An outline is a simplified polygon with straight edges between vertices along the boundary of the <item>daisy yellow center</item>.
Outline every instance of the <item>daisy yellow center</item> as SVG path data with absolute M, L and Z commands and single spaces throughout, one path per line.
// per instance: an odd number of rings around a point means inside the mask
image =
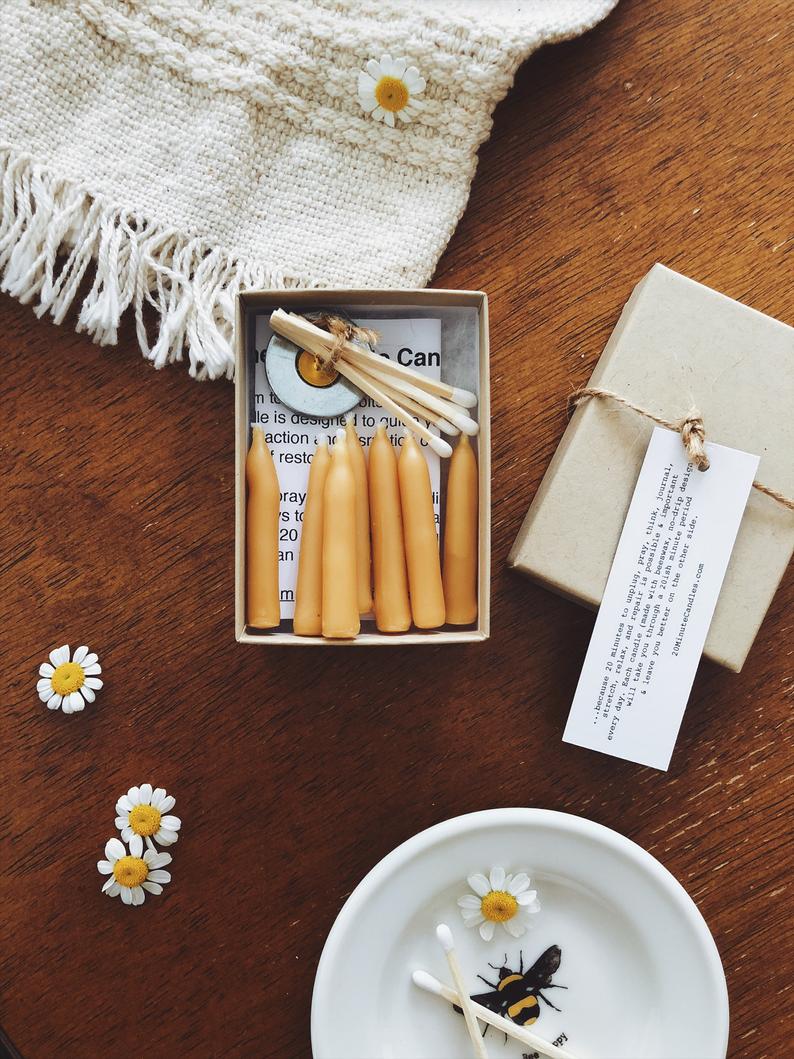
M 139 885 L 147 879 L 149 869 L 145 861 L 141 858 L 128 855 L 117 860 L 113 867 L 113 872 L 116 882 L 122 886 L 131 888 Z
M 51 684 L 54 692 L 62 696 L 73 693 L 81 688 L 85 681 L 85 674 L 82 666 L 74 662 L 66 662 L 57 666 L 51 678 Z
M 409 101 L 409 93 L 406 85 L 401 79 L 389 76 L 384 76 L 377 82 L 374 92 L 378 104 L 385 110 L 395 113 L 403 109 Z
M 138 804 L 130 811 L 128 817 L 129 825 L 135 833 L 143 837 L 154 835 L 160 829 L 161 815 L 159 810 L 150 804 Z
M 482 898 L 481 905 L 482 915 L 488 920 L 494 922 L 504 922 L 512 918 L 517 913 L 518 905 L 515 897 L 506 891 L 491 891 Z

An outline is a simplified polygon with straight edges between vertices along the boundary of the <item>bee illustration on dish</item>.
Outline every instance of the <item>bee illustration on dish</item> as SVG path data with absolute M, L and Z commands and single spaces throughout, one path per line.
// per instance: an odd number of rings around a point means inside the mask
M 540 1015 L 540 1000 L 556 1011 L 561 1011 L 543 993 L 552 988 L 563 989 L 568 988 L 552 982 L 553 975 L 557 972 L 561 961 L 561 948 L 555 945 L 546 949 L 531 967 L 525 971 L 523 964 L 523 952 L 519 952 L 519 967 L 516 971 L 509 967 L 507 953 L 502 966 L 489 964 L 498 974 L 498 982 L 493 983 L 481 975 L 477 976 L 490 987 L 490 991 L 472 995 L 472 1000 L 522 1026 L 529 1026 L 536 1022 Z

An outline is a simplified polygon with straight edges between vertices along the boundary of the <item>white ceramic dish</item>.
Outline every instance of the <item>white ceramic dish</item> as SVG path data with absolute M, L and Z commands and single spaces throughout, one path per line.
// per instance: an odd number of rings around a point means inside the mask
M 460 959 L 472 993 L 488 989 L 475 975 L 498 978 L 488 962 L 517 969 L 520 949 L 527 968 L 552 944 L 563 953 L 553 983 L 568 987 L 544 994 L 561 1010 L 540 1003 L 540 1017 L 530 1029 L 547 1040 L 559 1039 L 579 1059 L 725 1059 L 728 1037 L 728 1001 L 724 974 L 714 941 L 696 906 L 673 876 L 645 850 L 615 832 L 582 818 L 540 809 L 515 808 L 480 812 L 446 821 L 413 837 L 388 855 L 364 878 L 343 907 L 327 939 L 316 976 L 312 1006 L 312 1045 L 315 1059 L 462 1059 L 472 1054 L 463 1019 L 444 1001 L 419 991 L 411 982 L 411 971 L 422 967 L 448 983 L 450 976 L 433 931 L 441 920 L 452 926 Z M 466 876 L 501 864 L 507 871 L 528 870 L 543 906 L 528 934 L 516 941 L 499 928 L 489 944 L 463 925 L 456 901 L 467 889 Z M 512 1059 L 533 1053 L 491 1029 L 485 1039 L 491 1059 Z

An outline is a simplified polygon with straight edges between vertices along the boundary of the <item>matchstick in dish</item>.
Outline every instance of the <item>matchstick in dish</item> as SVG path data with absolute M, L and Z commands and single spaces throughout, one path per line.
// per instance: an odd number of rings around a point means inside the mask
M 452 977 L 457 990 L 458 1003 L 462 1010 L 467 1028 L 474 1047 L 477 1059 L 488 1059 L 488 1055 L 476 1015 L 475 1009 L 467 990 L 454 946 L 454 940 L 451 930 L 447 925 L 442 923 L 437 926 L 436 931 L 437 938 L 445 953 Z
M 536 1050 L 551 1059 L 578 1059 L 571 1052 L 543 1039 L 536 1034 L 482 1005 L 470 1000 L 470 1003 L 476 1018 L 501 1031 L 511 1038 Z M 465 989 L 459 991 L 443 984 L 431 974 L 423 970 L 414 970 L 412 977 L 415 985 L 425 991 L 437 996 L 454 1005 L 461 1006 L 460 995 Z

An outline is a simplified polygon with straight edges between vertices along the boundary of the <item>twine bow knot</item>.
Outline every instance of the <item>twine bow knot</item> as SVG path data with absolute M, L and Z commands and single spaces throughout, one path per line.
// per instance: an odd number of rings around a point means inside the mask
M 694 407 L 681 419 L 672 421 L 659 416 L 612 391 L 598 387 L 583 387 L 573 392 L 568 399 L 568 412 L 569 418 L 580 403 L 593 398 L 607 398 L 649 419 L 657 424 L 680 434 L 688 458 L 699 471 L 708 471 L 710 462 L 705 450 L 705 428 L 701 413 Z M 751 485 L 752 487 L 790 510 L 794 511 L 794 499 L 756 480 Z
M 710 462 L 705 450 L 705 429 L 702 417 L 697 409 L 693 407 L 687 415 L 676 425 L 676 429 L 680 432 L 685 450 L 689 459 L 699 471 L 706 471 L 710 467 Z
M 591 398 L 608 398 L 650 419 L 659 425 L 681 434 L 683 445 L 690 460 L 699 471 L 707 471 L 710 465 L 705 449 L 705 426 L 700 412 L 694 407 L 680 420 L 670 420 L 660 417 L 612 391 L 597 387 L 583 387 L 571 394 L 568 400 L 568 411 L 569 417 L 579 404 Z

